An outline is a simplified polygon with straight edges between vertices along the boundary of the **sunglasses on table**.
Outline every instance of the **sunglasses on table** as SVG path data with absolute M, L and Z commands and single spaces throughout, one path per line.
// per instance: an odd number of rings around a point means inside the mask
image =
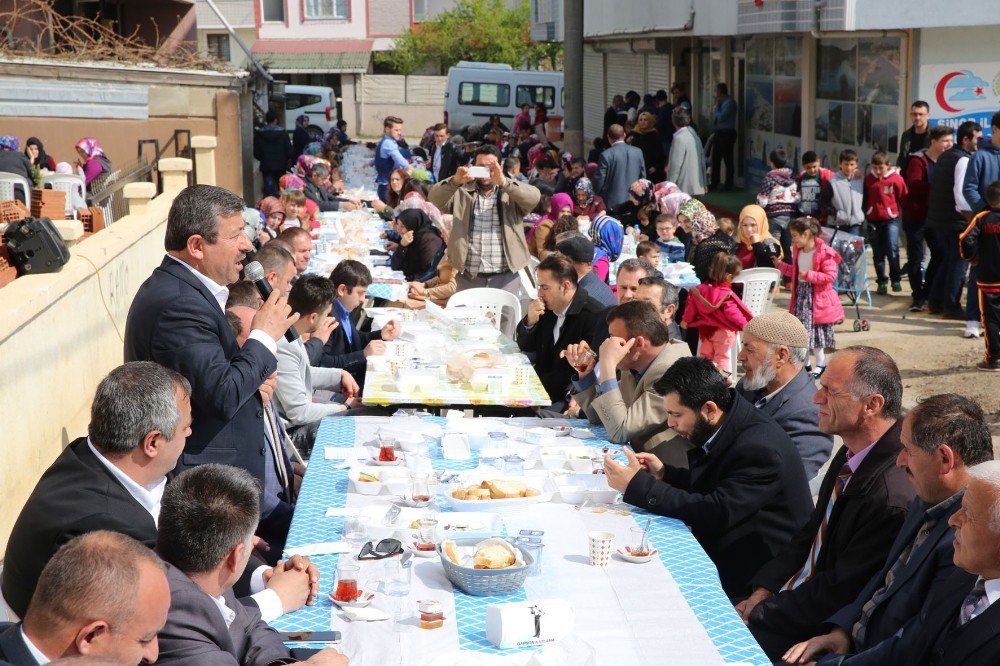
M 396 539 L 388 538 L 380 541 L 373 546 L 373 542 L 370 541 L 364 544 L 359 553 L 357 558 L 358 560 L 367 559 L 379 560 L 397 555 L 403 552 L 403 547 L 401 542 Z

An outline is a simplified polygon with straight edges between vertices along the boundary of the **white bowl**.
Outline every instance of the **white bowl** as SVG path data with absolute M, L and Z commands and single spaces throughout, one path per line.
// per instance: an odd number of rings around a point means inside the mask
M 381 482 L 363 482 L 359 480 L 359 470 L 351 470 L 349 473 L 349 477 L 354 487 L 355 491 L 362 495 L 378 495 L 381 491 L 384 484 Z
M 560 470 L 564 469 L 565 464 L 567 461 L 566 457 L 561 455 L 543 455 L 541 458 L 542 466 L 548 470 Z
M 593 459 L 589 457 L 585 458 L 570 457 L 567 461 L 571 470 L 578 473 L 589 473 L 594 470 Z
M 585 486 L 579 485 L 568 485 L 566 486 L 559 486 L 559 492 L 561 500 L 565 503 L 574 504 L 581 504 L 587 495 L 587 490 Z

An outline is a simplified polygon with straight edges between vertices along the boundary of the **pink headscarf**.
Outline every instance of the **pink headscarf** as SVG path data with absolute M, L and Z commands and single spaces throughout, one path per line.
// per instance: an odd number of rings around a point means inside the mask
M 89 137 L 84 137 L 76 143 L 75 148 L 82 151 L 90 158 L 101 156 L 106 156 L 96 139 Z
M 418 209 L 423 211 L 431 220 L 433 224 L 439 228 L 441 227 L 442 214 L 438 208 L 426 200 L 422 194 L 414 191 L 406 194 L 397 208 L 397 212 L 401 212 L 409 209 Z
M 550 200 L 550 207 L 548 213 L 541 219 L 550 219 L 553 223 L 557 221 L 560 216 L 560 211 L 565 207 L 573 208 L 574 204 L 571 196 L 566 193 L 555 193 Z

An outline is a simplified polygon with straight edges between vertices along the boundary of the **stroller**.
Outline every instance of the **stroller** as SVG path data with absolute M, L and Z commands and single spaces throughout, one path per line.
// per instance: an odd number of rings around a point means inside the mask
M 856 332 L 870 330 L 869 322 L 861 316 L 859 303 L 862 298 L 867 296 L 869 308 L 872 304 L 868 282 L 867 254 L 864 239 L 860 236 L 852 235 L 837 228 L 823 227 L 821 233 L 822 240 L 837 252 L 841 258 L 834 287 L 838 294 L 846 294 L 857 315 L 852 328 Z

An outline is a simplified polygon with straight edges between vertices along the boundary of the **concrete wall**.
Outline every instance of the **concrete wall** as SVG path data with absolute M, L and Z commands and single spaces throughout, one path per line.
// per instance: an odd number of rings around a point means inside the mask
M 304 20 L 300 2 L 286 2 L 286 19 L 285 23 L 273 22 L 260 23 L 258 39 L 322 39 L 326 40 L 337 39 L 367 39 L 367 0 L 351 0 L 349 4 L 349 19 Z
M 587 2 L 584 9 L 584 38 L 613 36 L 617 33 L 669 30 L 684 25 L 688 20 L 691 7 L 695 9 L 694 29 L 687 34 L 702 36 L 711 35 L 736 35 L 737 15 L 733 0 L 675 0 L 651 3 L 646 0 L 620 0 L 616 2 Z
M 422 135 L 426 128 L 443 121 L 443 105 L 397 104 L 377 104 L 367 103 L 363 105 L 357 104 L 357 112 L 361 120 L 359 134 L 367 136 L 381 135 L 383 130 L 382 120 L 387 116 L 396 115 L 404 120 L 404 134 L 410 143 L 415 143 Z
M 86 435 L 91 400 L 99 380 L 123 361 L 123 333 L 128 309 L 139 286 L 162 260 L 166 216 L 174 195 L 162 195 L 151 202 L 144 216 L 128 216 L 71 249 L 71 261 L 57 274 L 23 276 L 0 290 L 0 404 L 7 406 L 0 446 L 0 498 L 0 553 L 5 549 L 8 536 L 21 507 L 40 476 L 70 440 Z
M 230 58 L 228 62 L 235 68 L 244 69 L 248 64 L 248 58 L 235 39 L 230 36 L 229 40 L 230 46 Z M 207 40 L 207 35 L 212 34 L 226 35 L 230 34 L 222 27 L 216 28 L 210 28 L 202 29 L 200 26 L 197 32 L 197 47 L 199 52 L 204 53 L 208 53 Z M 251 47 L 256 40 L 256 32 L 254 28 L 249 28 L 235 29 L 236 34 L 241 38 L 248 47 Z
M 996 0 L 953 0 L 945 4 L 937 0 L 909 0 L 905 3 L 875 2 L 860 0 L 848 0 L 853 4 L 854 30 L 917 28 L 931 28 L 955 26 L 980 26 L 984 24 L 993 23 L 997 8 Z M 992 60 L 987 55 L 982 55 L 970 60 L 975 61 Z M 975 42 L 966 37 L 970 46 L 975 46 Z M 980 49 L 989 42 L 978 44 Z M 961 40 L 955 44 L 961 46 Z

